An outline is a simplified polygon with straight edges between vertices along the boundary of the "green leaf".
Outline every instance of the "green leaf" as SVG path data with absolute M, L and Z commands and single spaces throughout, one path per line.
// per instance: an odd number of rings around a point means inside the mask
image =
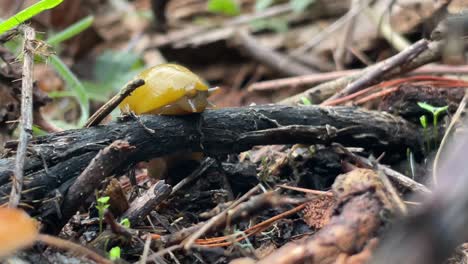
M 420 122 L 422 126 L 424 129 L 427 128 L 427 117 L 424 115 L 420 117 Z
M 430 112 L 436 117 L 441 113 L 447 110 L 448 108 L 448 106 L 436 107 L 431 105 L 424 102 L 417 102 L 418 106 L 427 111 Z
M 315 2 L 315 0 L 290 0 L 290 4 L 294 12 L 299 13 L 305 11 L 307 7 L 311 4 Z
M 42 12 L 46 10 L 51 9 L 55 7 L 60 4 L 64 0 L 43 0 L 36 3 L 21 11 L 0 24 L 0 34 L 1 34 L 13 28 L 29 19 Z
M 435 110 L 435 107 L 431 105 L 424 102 L 419 102 L 417 103 L 419 107 L 429 112 L 434 114 Z
M 111 249 L 109 252 L 109 256 L 110 260 L 114 261 L 120 259 L 121 255 L 121 248 L 117 246 L 112 248 Z
M 255 3 L 255 9 L 257 12 L 262 11 L 269 7 L 270 6 L 274 3 L 274 0 L 257 0 Z
M 36 136 L 40 136 L 47 135 L 48 133 L 40 128 L 39 126 L 35 125 L 32 126 L 33 135 Z
M 238 15 L 240 12 L 240 8 L 238 4 L 235 0 L 209 0 L 208 5 L 208 10 L 214 13 L 218 13 L 233 16 Z
M 49 62 L 64 80 L 69 87 L 74 93 L 80 105 L 81 114 L 77 126 L 82 127 L 85 123 L 89 117 L 89 98 L 83 85 L 75 75 L 71 71 L 62 61 L 57 55 L 53 55 L 49 57 Z
M 145 65 L 138 54 L 131 52 L 119 52 L 107 50 L 97 58 L 94 70 L 95 82 L 84 82 L 84 86 L 89 97 L 95 100 L 104 102 L 108 100 L 109 96 L 119 90 L 130 80 L 144 69 Z
M 302 104 L 305 105 L 312 105 L 312 102 L 307 98 L 303 96 L 304 97 L 301 97 Z
M 127 218 L 125 218 L 121 220 L 120 223 L 121 225 L 127 228 L 131 228 L 130 227 L 131 224 L 129 219 Z
M 444 106 L 442 107 L 436 107 L 435 110 L 434 115 L 437 116 L 441 113 L 447 110 L 448 108 L 448 106 Z
M 99 204 L 107 204 L 109 202 L 110 198 L 109 196 L 105 196 L 98 198 L 97 201 Z

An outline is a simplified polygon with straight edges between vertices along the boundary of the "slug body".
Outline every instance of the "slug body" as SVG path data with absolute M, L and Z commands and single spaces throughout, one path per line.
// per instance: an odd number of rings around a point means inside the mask
M 119 106 L 122 112 L 127 113 L 131 111 L 138 115 L 145 114 L 180 115 L 202 112 L 208 105 L 209 90 L 207 85 L 195 74 L 183 66 L 172 64 L 161 64 L 141 72 L 136 78 L 143 79 L 146 83 L 137 89 L 129 96 L 123 100 Z
M 203 112 L 210 104 L 207 99 L 212 92 L 217 90 L 217 88 L 209 89 L 207 85 L 196 75 L 188 69 L 182 66 L 173 64 L 163 64 L 147 69 L 135 77 L 138 79 L 143 79 L 146 83 L 137 89 L 120 103 L 119 107 L 123 113 L 133 112 L 138 115 L 147 114 L 172 115 L 182 115 Z M 164 157 L 152 159 L 147 163 L 148 175 L 152 178 L 158 180 L 166 177 L 169 169 L 181 160 L 199 160 L 203 157 L 202 153 L 176 153 Z

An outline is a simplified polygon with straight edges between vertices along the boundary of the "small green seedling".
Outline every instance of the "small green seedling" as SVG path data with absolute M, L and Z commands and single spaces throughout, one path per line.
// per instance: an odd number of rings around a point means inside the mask
M 424 115 L 423 114 L 420 118 L 420 123 L 423 128 L 423 130 L 425 145 L 426 152 L 427 154 L 430 150 L 430 144 L 427 132 L 427 125 L 428 127 L 427 121 L 427 117 Z
M 438 121 L 439 117 L 441 113 L 445 112 L 448 108 L 448 106 L 438 107 L 433 106 L 424 102 L 418 102 L 418 106 L 425 110 L 429 112 L 433 115 L 433 134 L 435 145 L 434 143 L 435 146 L 437 141 L 438 135 L 438 127 L 437 129 Z
M 109 252 L 109 257 L 111 261 L 114 261 L 120 259 L 121 255 L 121 248 L 118 246 L 111 248 Z
M 303 96 L 302 98 L 301 96 L 301 99 L 302 105 L 306 105 L 308 106 L 312 105 L 312 102 L 307 98 Z
M 98 198 L 97 201 L 96 209 L 98 210 L 99 220 L 99 231 L 102 232 L 103 220 L 105 210 L 110 206 L 109 203 L 110 197 L 108 196 L 105 196 Z
M 120 223 L 121 225 L 127 228 L 130 228 L 131 224 L 129 219 L 127 218 L 125 218 L 121 220 Z

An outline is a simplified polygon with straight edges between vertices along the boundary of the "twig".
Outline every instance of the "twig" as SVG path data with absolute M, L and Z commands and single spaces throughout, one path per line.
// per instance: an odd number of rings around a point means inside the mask
M 319 103 L 339 91 L 348 84 L 353 82 L 365 75 L 369 72 L 384 66 L 388 61 L 393 59 L 396 55 L 374 65 L 366 68 L 359 72 L 351 75 L 342 77 L 338 79 L 318 85 L 306 91 L 280 101 L 281 104 L 292 105 L 300 103 L 304 97 L 309 99 L 315 103 Z M 429 48 L 410 61 L 405 64 L 404 67 L 399 67 L 387 72 L 381 76 L 380 80 L 388 79 L 399 74 L 406 73 L 423 65 L 440 59 L 443 45 L 443 41 L 433 41 L 429 43 Z
M 379 170 L 383 171 L 389 177 L 400 185 L 414 192 L 417 192 L 425 194 L 432 193 L 429 189 L 423 185 L 400 173 L 386 166 L 377 163 L 375 167 Z M 371 161 L 363 157 L 356 155 L 348 150 L 344 147 L 336 143 L 331 144 L 337 148 L 337 149 L 342 151 L 356 162 L 357 162 L 362 166 L 366 168 L 372 169 L 374 167 Z
M 433 163 L 432 173 L 434 184 L 437 184 L 437 176 L 440 159 L 443 150 L 446 145 L 448 138 L 454 127 L 458 120 L 459 121 L 462 114 L 465 111 L 468 100 L 468 93 L 465 89 L 465 94 L 461 101 L 460 102 L 458 107 L 454 115 L 453 116 L 449 125 L 445 132 L 438 149 Z
M 302 192 L 315 195 L 321 195 L 333 197 L 333 193 L 329 191 L 323 191 L 315 190 L 304 188 L 294 186 L 282 185 L 278 185 L 278 187 L 291 190 Z
M 234 241 L 237 242 L 241 241 L 271 226 L 275 222 L 288 216 L 296 213 L 302 210 L 306 207 L 307 203 L 302 204 L 297 206 L 292 209 L 279 214 L 257 224 L 242 232 L 247 235 L 234 239 Z M 238 234 L 233 234 L 233 235 L 218 237 L 211 238 L 200 240 L 195 241 L 199 245 L 211 247 L 219 247 L 231 245 L 234 242 L 226 240 L 238 236 Z M 227 242 L 219 243 L 223 241 L 228 241 Z
M 325 39 L 330 36 L 331 36 L 333 32 L 339 29 L 347 23 L 351 19 L 362 11 L 362 9 L 366 7 L 368 1 L 366 1 L 358 8 L 354 10 L 346 13 L 345 15 L 341 17 L 332 24 L 315 36 L 310 40 L 300 47 L 294 50 L 290 54 L 294 57 L 298 57 L 303 55 L 304 53 L 313 48 L 320 43 Z
M 152 254 L 146 259 L 151 260 L 152 260 L 156 262 L 156 263 L 160 263 L 154 260 L 156 260 L 163 257 L 165 255 L 175 250 L 179 250 L 182 249 L 182 245 L 174 245 L 169 247 L 161 250 Z
M 334 56 L 338 71 L 339 70 L 344 70 L 344 65 L 347 57 L 347 47 L 353 40 L 354 31 L 357 18 L 357 16 L 353 15 L 350 20 L 345 26 L 344 32 L 343 36 L 336 49 Z M 360 0 L 352 0 L 350 3 L 351 6 L 348 13 L 356 13 L 356 9 L 360 8 Z
M 294 76 L 308 74 L 315 72 L 310 68 L 298 63 L 293 60 L 286 55 L 280 53 L 259 44 L 257 40 L 246 31 L 245 30 L 241 30 L 236 32 L 233 39 L 236 44 L 242 48 L 241 50 L 246 52 L 250 56 L 256 60 L 279 72 L 289 76 Z
M 21 119 L 19 127 L 20 132 L 18 148 L 17 149 L 15 164 L 15 176 L 13 179 L 13 184 L 10 195 L 9 203 L 9 207 L 17 207 L 21 198 L 21 194 L 23 185 L 24 165 L 27 150 L 28 142 L 32 136 L 32 124 L 33 104 L 32 100 L 33 92 L 33 78 L 34 50 L 32 43 L 35 39 L 35 32 L 33 28 L 24 25 L 21 28 L 24 34 L 23 55 L 23 63 L 22 86 L 21 99 Z
M 418 56 L 421 53 L 427 49 L 429 43 L 426 39 L 422 39 L 403 51 L 396 55 L 384 61 L 380 67 L 376 67 L 366 73 L 339 92 L 332 96 L 322 103 L 322 105 L 326 105 L 330 101 L 350 94 L 358 91 L 368 86 L 376 83 L 384 78 L 385 74 L 397 67 L 405 67 L 401 64 L 403 64 Z
M 146 264 L 147 262 L 149 252 L 151 243 L 151 236 L 147 236 L 144 246 L 143 253 L 141 255 L 139 263 L 142 264 Z
M 354 69 L 352 70 L 338 71 L 319 73 L 315 73 L 307 75 L 277 79 L 273 80 L 258 82 L 248 86 L 248 92 L 278 90 L 278 89 L 294 87 L 311 85 L 327 81 L 335 80 L 335 79 L 348 76 L 362 72 L 364 70 L 358 69 Z M 464 75 L 468 74 L 468 66 L 462 65 L 463 66 L 458 66 L 435 64 L 429 64 L 421 67 L 407 74 L 407 75 L 436 74 L 459 74 Z
M 331 80 L 352 74 L 358 73 L 361 70 L 348 70 L 344 71 L 338 71 L 322 73 L 314 73 L 295 77 L 291 77 L 261 82 L 255 83 L 248 87 L 248 92 L 259 91 L 267 91 L 290 87 L 295 87 L 309 85 L 322 82 Z
M 175 185 L 172 189 L 171 196 L 172 196 L 178 191 L 186 185 L 199 177 L 210 167 L 214 164 L 215 160 L 209 157 L 204 159 L 196 170 L 192 172 L 189 176 L 185 178 Z
M 128 218 L 131 223 L 137 223 L 146 218 L 147 215 L 163 201 L 170 196 L 172 189 L 170 185 L 166 184 L 164 180 L 160 180 L 155 184 L 141 196 L 136 200 L 132 202 L 128 210 L 123 214 L 122 218 Z
M 109 114 L 128 96 L 136 89 L 141 86 L 145 84 L 144 80 L 140 79 L 136 79 L 127 84 L 124 89 L 123 89 L 117 94 L 113 97 L 100 108 L 89 118 L 85 124 L 86 128 L 97 125 Z
M 368 16 L 372 22 L 379 25 L 379 31 L 382 36 L 398 51 L 402 51 L 406 49 L 411 45 L 410 42 L 397 32 L 393 30 L 389 22 L 389 18 L 385 19 L 384 17 L 380 18 L 376 15 L 376 11 L 375 8 L 364 8 L 364 14 Z
M 95 252 L 85 247 L 67 240 L 52 236 L 44 234 L 39 234 L 37 240 L 46 244 L 47 245 L 52 246 L 59 249 L 71 251 L 79 254 L 89 258 L 97 263 L 102 264 L 111 264 L 113 262 L 101 256 Z
M 253 188 L 246 193 L 236 201 L 233 203 L 219 214 L 213 217 L 209 220 L 198 230 L 192 235 L 187 238 L 183 243 L 184 249 L 188 250 L 194 243 L 200 237 L 219 221 L 227 216 L 229 211 L 237 206 L 241 203 L 246 200 L 261 188 L 258 184 L 257 186 Z

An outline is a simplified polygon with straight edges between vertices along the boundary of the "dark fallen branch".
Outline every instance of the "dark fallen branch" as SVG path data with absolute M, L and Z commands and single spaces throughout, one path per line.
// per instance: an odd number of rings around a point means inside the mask
M 109 173 L 118 175 L 124 173 L 129 167 L 138 162 L 180 151 L 202 151 L 209 155 L 220 155 L 245 151 L 258 144 L 291 144 L 300 143 L 309 144 L 337 142 L 347 146 L 361 147 L 375 151 L 379 156 L 381 152 L 386 152 L 388 157 L 394 154 L 405 155 L 407 146 L 417 153 L 421 151 L 421 139 L 416 128 L 405 120 L 386 113 L 370 111 L 349 107 L 293 107 L 274 105 L 240 108 L 230 108 L 206 111 L 200 115 L 182 116 L 143 116 L 138 119 L 119 120 L 108 125 L 60 132 L 37 138 L 31 142 L 25 166 L 25 175 L 24 190 L 22 202 L 40 210 L 30 212 L 37 215 L 49 203 L 57 203 L 61 198 L 56 196 L 56 188 L 62 196 L 75 178 L 84 170 L 99 151 L 117 140 L 125 140 L 135 149 L 127 156 L 111 163 L 112 169 Z M 5 146 L 10 149 L 6 158 L 0 160 L 0 203 L 7 201 L 11 184 L 9 178 L 13 171 L 15 142 L 9 142 Z M 284 130 L 289 126 L 290 130 Z

